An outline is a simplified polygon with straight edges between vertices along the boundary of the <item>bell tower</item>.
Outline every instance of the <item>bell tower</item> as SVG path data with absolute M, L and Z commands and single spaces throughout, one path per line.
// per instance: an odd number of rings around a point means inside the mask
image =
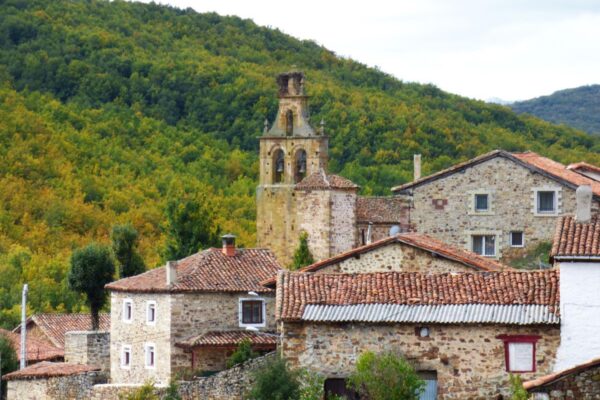
M 275 120 L 270 129 L 266 120 L 263 134 L 260 138 L 260 181 L 257 190 L 257 246 L 272 249 L 282 265 L 289 265 L 299 241 L 295 187 L 303 178 L 321 169 L 326 170 L 328 157 L 328 138 L 325 136 L 323 122 L 317 132 L 310 124 L 309 118 L 308 97 L 305 93 L 305 78 L 302 72 L 293 71 L 281 74 L 277 77 L 279 106 Z

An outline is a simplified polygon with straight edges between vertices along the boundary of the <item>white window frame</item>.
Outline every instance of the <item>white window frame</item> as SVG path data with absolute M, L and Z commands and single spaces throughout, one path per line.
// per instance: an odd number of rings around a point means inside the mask
M 251 298 L 239 298 L 238 305 L 239 327 L 266 327 L 266 321 L 267 317 L 266 312 L 266 299 L 258 297 Z M 262 310 L 263 322 L 259 324 L 249 324 L 243 323 L 243 301 L 262 301 Z
M 514 230 L 509 232 L 509 243 L 510 247 L 517 248 L 521 248 L 525 247 L 525 234 L 523 230 Z M 515 245 L 513 242 L 513 233 L 515 233 L 517 232 L 521 233 L 522 237 L 522 243 L 519 245 Z
M 130 345 L 125 345 L 125 344 L 121 346 L 120 367 L 123 369 L 131 369 L 132 359 L 132 346 Z M 125 358 L 125 352 L 129 353 L 129 364 L 124 364 Z
M 475 234 L 471 235 L 471 252 L 486 257 L 493 258 L 498 256 L 498 236 L 494 234 L 488 233 L 490 234 L 481 233 L 483 234 Z M 494 254 L 488 255 L 490 254 L 485 254 L 486 243 L 486 239 L 484 239 L 488 236 L 493 236 L 494 238 Z M 481 236 L 483 241 L 482 246 L 483 254 L 479 254 L 474 251 L 474 240 L 475 236 Z
M 125 323 L 132 323 L 133 321 L 133 300 L 129 298 L 127 298 L 123 300 L 122 313 L 122 321 Z M 128 319 L 126 318 L 127 314 L 126 309 L 127 309 L 127 305 L 129 305 L 131 311 L 130 314 L 130 318 Z
M 145 369 L 155 369 L 156 367 L 156 346 L 153 342 L 148 342 L 144 344 L 144 361 Z M 153 364 L 149 366 L 149 349 L 152 348 L 153 358 Z
M 146 324 L 149 325 L 156 325 L 157 315 L 157 305 L 156 301 L 147 301 L 146 304 Z M 149 320 L 151 306 L 153 306 L 154 310 L 154 320 L 150 321 L 150 318 Z
M 557 216 L 561 213 L 562 201 L 562 188 L 554 186 L 543 186 L 533 188 L 533 200 L 532 198 L 533 213 L 535 216 L 546 217 L 551 216 L 549 217 Z M 554 211 L 551 212 L 547 211 L 539 211 L 539 192 L 554 192 Z

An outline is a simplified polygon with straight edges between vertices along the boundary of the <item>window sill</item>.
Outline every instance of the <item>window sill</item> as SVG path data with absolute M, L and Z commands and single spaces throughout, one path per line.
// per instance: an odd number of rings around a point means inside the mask
M 496 215 L 495 212 L 491 211 L 476 211 L 470 210 L 472 211 L 469 211 L 468 215 L 475 216 L 492 216 Z
M 260 324 L 254 324 L 248 323 L 250 324 L 245 324 L 240 322 L 239 325 L 239 327 L 243 327 L 244 328 L 248 327 L 261 328 L 266 327 L 266 323 L 264 322 Z

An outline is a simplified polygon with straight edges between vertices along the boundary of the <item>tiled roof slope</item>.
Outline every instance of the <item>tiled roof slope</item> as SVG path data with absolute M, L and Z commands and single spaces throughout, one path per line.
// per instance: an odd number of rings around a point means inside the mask
M 407 215 L 408 211 L 408 204 L 406 200 L 400 197 L 363 197 L 361 196 L 357 198 L 357 203 L 356 207 L 357 211 L 357 222 L 363 222 L 382 223 L 397 224 L 406 223 L 408 219 Z
M 527 390 L 533 389 L 553 383 L 570 375 L 577 374 L 586 370 L 600 366 L 600 358 L 596 358 L 589 361 L 564 370 L 560 371 L 528 381 L 523 383 L 523 387 Z
M 360 188 L 355 184 L 349 180 L 340 176 L 331 174 L 326 174 L 322 168 L 320 170 L 306 177 L 299 183 L 295 187 L 296 190 L 304 190 L 319 189 L 324 190 L 331 189 L 354 190 Z
M 268 348 L 275 348 L 277 341 L 277 337 L 257 332 L 243 331 L 211 331 L 188 339 L 177 344 L 180 347 L 188 348 L 197 347 L 235 347 L 244 340 L 249 340 L 253 345 Z
M 44 361 L 33 365 L 21 370 L 19 370 L 3 376 L 3 379 L 8 380 L 31 379 L 40 379 L 44 378 L 75 375 L 92 371 L 99 371 L 100 368 L 88 365 L 48 362 Z
M 550 255 L 552 258 L 557 257 L 566 257 L 573 256 L 577 257 L 584 256 L 600 256 L 600 218 L 596 215 L 587 223 L 578 223 L 573 216 L 564 216 L 558 220 L 555 233 L 552 250 Z
M 567 169 L 577 171 L 575 172 L 582 171 L 589 171 L 593 172 L 600 173 L 600 167 L 584 162 L 577 162 L 579 163 L 574 163 L 567 166 Z
M 91 319 L 90 314 L 82 313 L 74 314 L 36 314 L 29 318 L 27 324 L 35 323 L 44 334 L 48 337 L 49 341 L 59 348 L 64 349 L 65 334 L 70 331 L 87 331 L 91 330 Z M 110 314 L 106 313 L 99 313 L 99 330 L 104 331 L 110 331 Z M 20 333 L 20 325 L 13 330 Z
M 455 304 L 505 304 L 546 305 L 559 309 L 559 273 L 553 269 L 548 271 L 520 272 L 426 274 L 390 272 L 381 273 L 345 274 L 320 274 L 282 273 L 279 282 L 283 291 L 279 306 L 280 318 L 287 321 L 301 320 L 306 305 L 313 304 L 330 305 L 377 304 L 442 305 Z
M 27 337 L 26 342 L 26 358 L 28 362 L 33 362 L 62 359 L 64 356 L 64 350 L 51 345 L 43 341 L 31 337 Z M 21 359 L 21 335 L 16 333 L 2 329 L 0 329 L 0 335 L 5 336 L 10 340 L 17 354 L 18 361 Z
M 600 183 L 594 180 L 569 169 L 562 164 L 533 152 L 512 153 L 502 150 L 495 150 L 479 156 L 461 163 L 456 164 L 448 168 L 435 173 L 412 182 L 409 182 L 392 188 L 392 192 L 400 192 L 453 174 L 496 157 L 503 157 L 513 161 L 533 171 L 541 173 L 550 178 L 572 187 L 576 187 L 582 185 L 591 185 L 592 189 L 594 195 L 600 197 Z
M 166 285 L 165 267 L 157 268 L 133 277 L 122 279 L 106 285 L 107 289 L 114 291 L 137 292 L 245 292 L 249 291 L 268 292 L 273 290 L 260 285 L 260 282 L 276 274 L 281 268 L 274 255 L 269 249 L 236 249 L 235 255 L 229 256 L 223 254 L 221 249 L 212 248 L 200 252 L 179 261 L 176 268 L 178 281 L 170 286 Z

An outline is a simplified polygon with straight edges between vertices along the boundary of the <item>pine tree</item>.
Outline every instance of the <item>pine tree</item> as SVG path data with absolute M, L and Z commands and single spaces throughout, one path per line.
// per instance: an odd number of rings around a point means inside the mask
M 300 241 L 299 245 L 294 254 L 293 261 L 292 265 L 290 269 L 295 270 L 308 265 L 314 263 L 314 259 L 312 255 L 308 246 L 308 234 L 304 231 L 300 236 Z

